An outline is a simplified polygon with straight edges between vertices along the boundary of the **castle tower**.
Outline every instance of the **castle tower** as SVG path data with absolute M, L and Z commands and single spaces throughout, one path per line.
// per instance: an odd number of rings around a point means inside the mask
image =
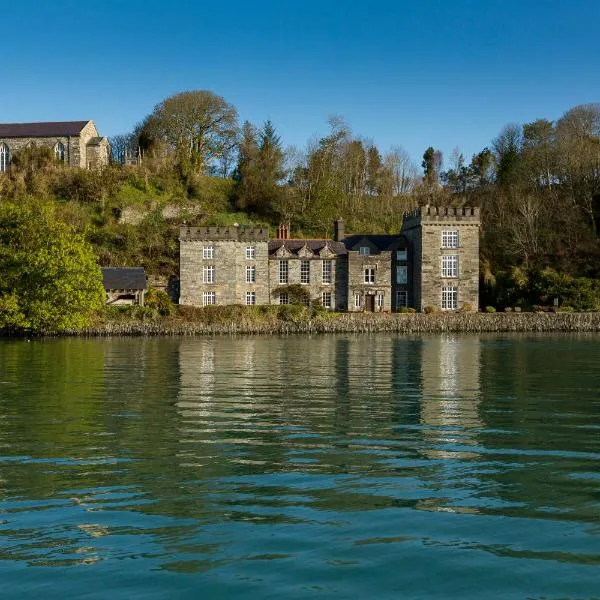
M 480 219 L 479 208 L 474 207 L 462 208 L 423 206 L 404 216 L 402 232 L 409 241 L 410 248 L 409 271 L 409 304 L 421 311 L 430 306 L 439 310 L 457 310 L 467 304 L 477 311 L 479 307 L 479 237 Z

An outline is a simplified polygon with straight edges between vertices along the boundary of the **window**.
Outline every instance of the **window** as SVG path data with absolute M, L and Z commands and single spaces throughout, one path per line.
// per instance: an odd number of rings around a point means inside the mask
M 457 288 L 452 286 L 442 287 L 442 310 L 453 310 L 457 309 L 458 302 L 457 297 Z
M 322 305 L 326 308 L 332 308 L 332 296 L 331 292 L 323 292 L 322 295 Z
M 286 292 L 281 292 L 279 295 L 279 304 L 281 305 L 285 305 L 289 304 L 289 294 Z
M 57 142 L 54 147 L 54 151 L 56 159 L 60 161 L 64 161 L 65 159 L 65 147 L 61 142 Z
M 364 255 L 369 255 L 370 253 L 370 248 L 368 247 L 364 247 L 364 246 L 359 248 L 359 254 Z
M 246 268 L 246 283 L 255 283 L 256 281 L 256 266 L 252 265 L 247 265 Z
M 407 306 L 407 292 L 403 290 L 397 290 L 396 293 L 396 305 L 397 309 L 398 307 Z
M 256 248 L 251 246 L 247 246 L 245 252 L 245 256 L 247 260 L 255 259 L 256 255 Z
M 442 256 L 441 273 L 442 277 L 458 277 L 458 256 L 454 255 L 448 255 Z
M 204 246 L 203 249 L 203 259 L 214 259 L 214 248 L 213 244 L 208 246 Z
M 406 284 L 407 282 L 407 266 L 398 266 L 396 269 L 396 283 L 399 284 Z
M 406 261 L 407 259 L 407 250 L 405 249 L 401 250 L 397 250 L 396 253 L 396 260 L 401 261 Z
M 442 231 L 442 243 L 441 248 L 459 248 L 459 234 L 458 230 L 451 230 L 449 231 Z
M 207 266 L 203 266 L 203 283 L 214 283 L 215 281 L 215 266 L 213 265 L 205 265 Z
M 245 297 L 246 301 L 246 305 L 255 305 L 256 303 L 256 292 L 246 292 Z
M 310 281 L 310 260 L 302 260 L 300 266 L 300 283 L 304 284 L 308 284 Z
M 289 270 L 288 261 L 284 260 L 280 260 L 278 265 L 279 273 L 279 284 L 287 284 L 289 280 Z
M 203 295 L 203 304 L 204 306 L 209 305 L 215 305 L 216 303 L 216 293 L 214 292 L 204 292 Z
M 384 294 L 382 293 L 378 293 L 376 296 L 376 302 L 377 308 L 382 309 L 384 306 Z
M 10 163 L 10 151 L 8 146 L 4 143 L 0 143 L 0 172 L 6 172 Z
M 322 269 L 322 280 L 323 284 L 332 284 L 332 260 L 323 260 Z
M 373 267 L 366 267 L 364 270 L 364 283 L 367 284 L 374 284 L 375 282 L 375 268 Z
M 360 293 L 355 293 L 354 296 L 354 307 L 357 308 L 361 308 L 362 304 L 362 294 Z

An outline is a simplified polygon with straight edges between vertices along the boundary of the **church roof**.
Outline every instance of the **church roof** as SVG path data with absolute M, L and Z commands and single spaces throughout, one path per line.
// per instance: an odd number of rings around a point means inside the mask
M 109 290 L 125 289 L 128 290 L 145 290 L 147 286 L 144 267 L 103 267 L 102 270 L 104 289 Z
M 41 137 L 68 136 L 78 136 L 89 121 L 47 122 L 23 123 L 0 123 L 0 138 Z

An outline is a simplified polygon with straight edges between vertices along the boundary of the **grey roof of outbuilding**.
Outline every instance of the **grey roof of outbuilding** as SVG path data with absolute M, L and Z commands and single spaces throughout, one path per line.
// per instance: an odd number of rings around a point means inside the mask
M 407 239 L 402 235 L 381 235 L 359 234 L 344 237 L 343 243 L 347 249 L 353 249 L 361 240 L 365 239 L 371 242 L 378 250 L 383 251 L 392 250 L 398 248 L 404 248 L 408 246 Z
M 143 267 L 102 267 L 103 282 L 105 290 L 116 290 L 120 289 L 135 290 L 145 290 L 147 286 L 145 271 Z
M 80 134 L 82 130 L 89 121 L 47 122 L 25 123 L 16 123 L 0 124 L 0 138 L 39 137 L 70 136 L 75 136 Z
M 306 245 L 312 252 L 317 253 L 323 249 L 327 245 L 336 255 L 344 255 L 348 253 L 343 243 L 331 240 L 321 239 L 278 239 L 276 240 L 270 240 L 268 244 L 269 254 L 275 253 L 281 246 L 285 246 L 287 250 L 295 254 Z

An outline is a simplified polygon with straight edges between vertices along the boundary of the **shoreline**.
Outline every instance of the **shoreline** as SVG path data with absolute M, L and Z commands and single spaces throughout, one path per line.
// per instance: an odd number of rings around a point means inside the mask
M 305 318 L 294 320 L 269 320 L 243 319 L 208 323 L 197 320 L 190 321 L 174 317 L 167 317 L 156 320 L 137 320 L 133 319 L 109 321 L 79 331 L 57 332 L 48 332 L 40 335 L 47 337 L 77 336 L 83 337 L 138 336 L 167 336 L 257 334 L 267 335 L 349 333 L 368 333 L 389 332 L 410 334 L 429 333 L 538 332 L 600 332 L 600 312 L 588 313 L 443 313 L 434 314 L 344 313 L 334 315 L 328 314 L 326 318 Z

